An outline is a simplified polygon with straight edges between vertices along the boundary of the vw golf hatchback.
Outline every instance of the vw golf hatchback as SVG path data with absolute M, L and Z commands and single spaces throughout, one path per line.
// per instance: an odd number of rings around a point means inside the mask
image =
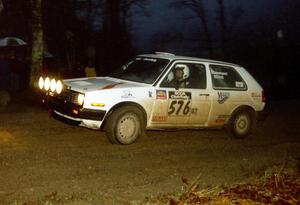
M 43 95 L 43 101 L 49 110 L 56 116 L 78 125 L 94 129 L 104 130 L 111 143 L 130 144 L 134 142 L 143 134 L 146 129 L 176 129 L 225 128 L 232 137 L 241 138 L 248 136 L 253 130 L 257 121 L 265 106 L 265 99 L 262 88 L 250 74 L 242 67 L 235 64 L 206 59 L 178 56 L 171 54 L 158 52 L 154 54 L 138 55 L 112 75 L 104 77 L 69 79 L 61 81 L 42 76 L 38 82 Z

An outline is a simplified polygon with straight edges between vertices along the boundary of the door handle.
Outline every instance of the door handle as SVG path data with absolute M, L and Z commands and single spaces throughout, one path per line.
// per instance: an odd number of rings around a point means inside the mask
M 209 94 L 199 94 L 199 96 L 209 96 Z

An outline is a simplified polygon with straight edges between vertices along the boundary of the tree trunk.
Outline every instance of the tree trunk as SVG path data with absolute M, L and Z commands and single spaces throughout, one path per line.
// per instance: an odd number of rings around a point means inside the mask
M 192 4 L 194 8 L 191 9 L 197 14 L 201 21 L 203 27 L 205 39 L 206 41 L 207 50 L 208 50 L 210 58 L 212 55 L 213 57 L 213 48 L 212 44 L 211 35 L 209 29 L 207 17 L 206 11 L 204 7 L 203 2 L 202 0 L 197 0 L 192 2 L 195 2 Z
M 212 57 L 214 53 L 213 47 L 211 34 L 210 34 L 208 22 L 207 17 L 206 10 L 204 6 L 203 0 L 176 0 L 178 1 L 171 2 L 170 5 L 172 5 L 176 8 L 186 8 L 190 10 L 194 13 L 196 14 L 196 15 L 200 20 L 200 24 L 202 24 L 203 29 L 203 33 L 205 40 L 205 45 L 209 56 Z
M 211 37 L 208 26 L 206 16 L 204 13 L 203 16 L 200 17 L 204 31 L 204 33 L 206 40 L 207 47 L 209 54 L 210 57 L 214 56 L 213 55 L 213 49 Z
M 1 14 L 4 9 L 4 5 L 2 0 L 0 0 L 0 16 Z
M 32 8 L 32 17 L 33 21 L 32 28 L 32 57 L 31 62 L 30 83 L 30 87 L 32 88 L 37 86 L 37 82 L 40 75 L 41 75 L 43 62 L 43 38 L 42 17 L 42 0 L 31 0 Z
M 227 42 L 227 38 L 226 33 L 227 35 L 227 29 L 225 13 L 225 9 L 224 0 L 217 0 L 217 1 L 219 5 L 219 17 L 221 36 L 221 48 L 223 57 L 225 57 L 226 53 L 226 48 L 227 48 L 226 44 Z

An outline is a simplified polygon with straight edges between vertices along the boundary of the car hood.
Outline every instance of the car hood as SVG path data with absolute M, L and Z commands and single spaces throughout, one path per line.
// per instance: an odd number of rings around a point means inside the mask
M 118 88 L 139 87 L 145 86 L 145 84 L 141 83 L 131 82 L 109 77 L 97 77 L 93 78 L 81 78 L 64 80 L 64 85 L 75 91 L 83 93 L 92 91 L 109 89 Z

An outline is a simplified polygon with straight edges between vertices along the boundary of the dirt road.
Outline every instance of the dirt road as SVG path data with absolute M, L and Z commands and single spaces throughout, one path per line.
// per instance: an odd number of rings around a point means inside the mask
M 12 105 L 6 109 L 0 111 L 0 204 L 44 204 L 48 202 L 55 204 L 122 204 L 135 200 L 140 200 L 163 193 L 181 193 L 183 184 L 180 177 L 185 177 L 191 182 L 201 173 L 200 186 L 214 185 L 228 185 L 245 182 L 260 171 L 269 166 L 282 163 L 289 157 L 300 158 L 300 102 L 290 101 L 273 103 L 271 114 L 267 120 L 258 126 L 257 134 L 243 140 L 230 139 L 224 131 L 180 131 L 174 132 L 148 131 L 146 137 L 142 138 L 135 144 L 128 146 L 111 145 L 102 132 L 68 125 L 56 120 L 48 118 L 47 111 L 37 107 L 18 105 Z

